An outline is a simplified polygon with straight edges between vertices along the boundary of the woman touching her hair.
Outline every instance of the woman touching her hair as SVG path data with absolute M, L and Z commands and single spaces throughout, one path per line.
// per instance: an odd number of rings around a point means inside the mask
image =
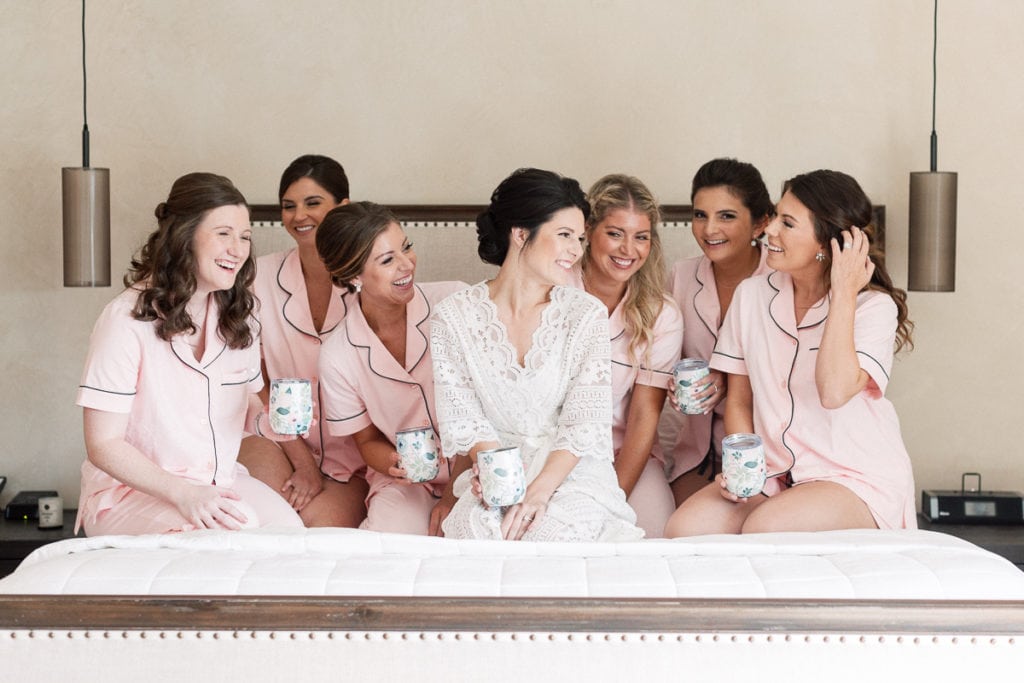
M 88 535 L 161 533 L 206 528 L 234 529 L 262 526 L 301 526 L 300 519 L 281 497 L 235 462 L 244 430 L 270 433 L 264 407 L 257 394 L 263 383 L 260 372 L 258 326 L 252 318 L 254 300 L 250 290 L 254 272 L 248 204 L 228 178 L 208 173 L 191 173 L 175 180 L 167 199 L 154 210 L 158 224 L 124 278 L 125 290 L 105 307 L 94 328 L 77 401 L 82 408 L 87 459 L 83 465 L 78 522 Z
M 660 211 L 652 194 L 638 178 L 614 173 L 598 180 L 587 193 L 591 209 L 586 225 L 587 239 L 579 269 L 573 272 L 573 283 L 601 301 L 607 308 L 612 355 L 613 433 L 614 465 L 618 481 L 648 538 L 661 538 L 667 520 L 676 507 L 665 474 L 665 460 L 657 436 L 658 420 L 665 403 L 666 387 L 683 342 L 683 322 L 677 306 L 665 295 L 662 247 L 659 233 Z
M 895 352 L 911 344 L 912 323 L 908 320 L 905 292 L 893 286 L 880 251 L 874 246 L 874 220 L 871 202 L 852 176 L 822 169 L 797 176 L 787 182 L 775 216 L 766 230 L 769 274 L 741 282 L 722 329 L 710 365 L 728 374 L 725 423 L 727 433 L 756 433 L 763 441 L 769 476 L 762 493 L 741 500 L 727 491 L 722 476 L 687 500 L 670 519 L 665 535 L 863 528 L 916 528 L 913 476 L 895 409 L 884 396 Z

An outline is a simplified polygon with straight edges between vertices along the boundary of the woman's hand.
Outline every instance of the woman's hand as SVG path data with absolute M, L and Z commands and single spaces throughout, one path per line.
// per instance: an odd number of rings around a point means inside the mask
M 701 402 L 702 411 L 705 415 L 710 413 L 725 397 L 727 387 L 724 374 L 715 370 L 711 370 L 708 375 L 703 378 L 700 383 L 693 388 L 693 394 L 695 401 Z M 676 411 L 683 413 L 677 401 L 675 389 L 675 379 L 671 378 L 668 384 L 668 396 L 671 407 Z
M 520 540 L 533 524 L 539 524 L 546 512 L 547 505 L 553 492 L 548 492 L 540 490 L 531 483 L 528 487 L 523 502 L 510 506 L 506 509 L 501 525 L 502 537 L 507 540 Z
M 475 462 L 472 466 L 471 487 L 470 489 L 472 493 L 485 508 L 489 507 L 483 499 L 482 488 L 482 484 L 480 478 L 480 473 L 478 465 Z
M 215 529 L 222 528 L 233 530 L 241 529 L 241 525 L 248 522 L 248 518 L 229 501 L 241 499 L 233 490 L 209 485 L 194 484 L 182 479 L 175 484 L 171 500 L 179 512 L 197 528 Z
M 722 497 L 731 502 L 741 504 L 746 503 L 748 499 L 737 496 L 728 490 L 724 474 L 720 473 L 715 477 L 715 481 L 719 483 L 720 487 L 720 493 Z
M 410 485 L 413 483 L 407 477 L 407 471 L 403 468 L 399 466 L 400 457 L 397 451 L 392 451 L 391 456 L 392 465 L 387 469 L 387 474 L 397 480 L 398 483 L 404 485 Z
M 870 282 L 876 265 L 869 258 L 870 245 L 866 234 L 859 228 L 854 226 L 840 233 L 843 241 L 842 247 L 836 238 L 831 239 L 832 261 L 830 277 L 831 291 L 835 294 L 845 294 L 854 297 Z
M 297 467 L 291 476 L 285 482 L 281 489 L 292 508 L 297 511 L 301 511 L 305 506 L 323 490 L 323 475 L 311 459 L 309 464 Z

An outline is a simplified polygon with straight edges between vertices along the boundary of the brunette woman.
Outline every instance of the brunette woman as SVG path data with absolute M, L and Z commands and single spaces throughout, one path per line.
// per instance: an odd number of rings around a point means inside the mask
M 725 422 L 726 433 L 753 433 L 762 438 L 770 476 L 762 493 L 743 500 L 728 492 L 722 476 L 683 503 L 667 524 L 666 535 L 864 528 L 916 528 L 913 481 L 910 461 L 903 443 L 895 410 L 884 396 L 895 352 L 911 343 L 912 323 L 908 320 L 905 292 L 894 287 L 875 242 L 872 204 L 852 176 L 823 169 L 789 179 L 767 231 L 768 265 L 774 272 L 745 281 L 738 287 L 713 355 L 712 367 L 728 374 Z

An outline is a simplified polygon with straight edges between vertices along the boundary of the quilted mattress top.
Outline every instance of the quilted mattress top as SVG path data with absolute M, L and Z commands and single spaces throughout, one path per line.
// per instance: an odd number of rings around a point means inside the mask
M 465 541 L 344 529 L 305 529 L 292 531 L 206 531 L 150 536 L 109 536 L 62 541 L 39 548 L 11 575 L 0 580 L 0 594 L 410 596 L 634 598 L 755 598 L 1024 600 L 1024 573 L 1007 560 L 953 536 L 922 530 L 883 531 L 875 530 L 706 536 L 687 539 L 637 541 L 630 543 L 552 543 Z

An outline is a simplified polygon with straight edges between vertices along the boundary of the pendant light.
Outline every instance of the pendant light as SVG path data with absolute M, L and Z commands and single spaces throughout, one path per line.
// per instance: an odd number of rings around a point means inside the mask
M 86 61 L 85 0 L 82 0 L 82 62 L 83 84 L 83 126 L 82 137 L 83 159 L 82 167 L 62 167 L 63 233 L 64 287 L 110 287 L 110 270 L 110 223 L 109 168 L 91 168 L 89 162 L 89 137 L 86 106 Z
M 956 214 L 957 210 L 957 173 L 937 171 L 937 137 L 935 126 L 937 71 L 937 24 L 938 0 L 934 0 L 933 43 L 932 131 L 930 141 L 930 171 L 910 173 L 908 289 L 916 291 L 955 291 Z

